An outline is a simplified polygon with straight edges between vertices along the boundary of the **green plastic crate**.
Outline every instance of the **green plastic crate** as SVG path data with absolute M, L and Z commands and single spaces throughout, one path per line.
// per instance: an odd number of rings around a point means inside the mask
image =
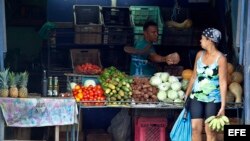
M 158 34 L 159 32 L 158 42 L 155 44 L 161 44 L 162 35 L 163 33 L 163 24 L 161 15 L 160 10 L 161 9 L 157 6 L 130 6 L 131 16 L 132 24 L 134 27 L 134 40 L 142 39 L 143 37 L 143 25 L 146 21 L 151 20 L 157 23 L 158 27 Z

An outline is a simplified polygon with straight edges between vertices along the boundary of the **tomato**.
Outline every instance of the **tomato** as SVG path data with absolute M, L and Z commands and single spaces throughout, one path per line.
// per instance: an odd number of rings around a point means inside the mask
M 81 99 L 83 98 L 83 94 L 82 93 L 78 93 L 77 96 L 80 100 Z
M 78 89 L 77 91 L 78 93 L 82 93 L 82 89 Z
M 78 83 L 74 88 L 74 90 L 78 90 L 82 88 L 81 87 Z
M 101 101 L 105 101 L 105 97 L 103 96 L 101 96 L 100 99 Z
M 96 85 L 96 87 L 99 91 L 100 90 L 102 89 L 101 85 L 97 84 L 99 85 Z
M 80 102 L 80 99 L 76 97 L 75 100 L 78 102 Z

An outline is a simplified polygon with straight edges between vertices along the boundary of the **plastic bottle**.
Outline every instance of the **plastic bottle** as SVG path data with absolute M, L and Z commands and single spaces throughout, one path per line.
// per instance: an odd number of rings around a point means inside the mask
M 42 85 L 42 95 L 43 97 L 47 97 L 47 92 L 48 84 L 47 77 L 46 70 L 43 70 L 43 74 Z
M 47 77 L 49 78 L 48 91 L 48 96 L 51 97 L 53 96 L 53 90 L 52 77 L 51 76 Z
M 53 94 L 54 97 L 57 97 L 58 95 L 59 88 L 58 83 L 58 77 L 54 77 L 54 81 Z

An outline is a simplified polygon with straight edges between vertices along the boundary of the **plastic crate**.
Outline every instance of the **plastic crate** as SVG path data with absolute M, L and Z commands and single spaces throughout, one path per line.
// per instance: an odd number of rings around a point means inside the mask
M 135 120 L 135 141 L 166 141 L 166 135 L 167 119 L 162 117 L 137 117 Z
M 73 70 L 73 72 L 77 72 L 75 71 L 75 67 L 78 65 L 81 65 L 85 63 L 89 63 L 97 65 L 102 68 L 102 65 L 100 59 L 100 51 L 97 49 L 70 49 L 71 62 Z
M 129 45 L 133 44 L 134 39 L 133 38 L 133 28 L 129 27 L 113 26 L 106 26 L 104 27 L 103 44 L 131 44 Z
M 132 25 L 134 26 L 134 38 L 135 42 L 137 40 L 143 39 L 143 26 L 145 22 L 151 20 L 157 23 L 158 27 L 158 31 L 159 35 L 158 38 L 158 42 L 155 44 L 161 44 L 163 29 L 163 24 L 161 15 L 160 10 L 161 9 L 157 6 L 130 6 L 131 16 Z
M 96 24 L 100 24 L 100 19 L 99 19 L 101 15 L 100 14 L 100 6 L 98 6 L 92 5 L 94 6 L 88 5 L 73 5 L 74 19 L 75 26 L 76 25 L 81 25 Z
M 130 12 L 129 8 L 121 7 L 102 7 L 102 13 L 104 21 L 104 25 L 107 26 L 131 26 L 130 16 Z
M 79 5 L 75 5 L 73 6 L 74 12 L 74 25 L 75 35 L 74 42 L 77 44 L 101 44 L 102 42 L 102 30 L 103 20 L 102 15 L 100 12 L 100 6 L 91 6 Z
M 133 29 L 131 25 L 130 11 L 129 8 L 121 7 L 102 7 L 102 13 L 104 24 L 103 32 L 104 30 L 103 39 L 103 44 L 133 44 Z
M 75 37 L 74 42 L 77 44 L 101 44 L 102 42 L 102 25 L 75 25 Z

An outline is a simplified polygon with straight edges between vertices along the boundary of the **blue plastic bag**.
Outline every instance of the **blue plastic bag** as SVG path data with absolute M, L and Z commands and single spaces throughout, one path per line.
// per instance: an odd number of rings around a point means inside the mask
M 190 112 L 189 112 L 184 108 L 181 112 L 176 121 L 170 133 L 170 135 L 171 141 L 192 141 L 192 130 L 191 121 Z

